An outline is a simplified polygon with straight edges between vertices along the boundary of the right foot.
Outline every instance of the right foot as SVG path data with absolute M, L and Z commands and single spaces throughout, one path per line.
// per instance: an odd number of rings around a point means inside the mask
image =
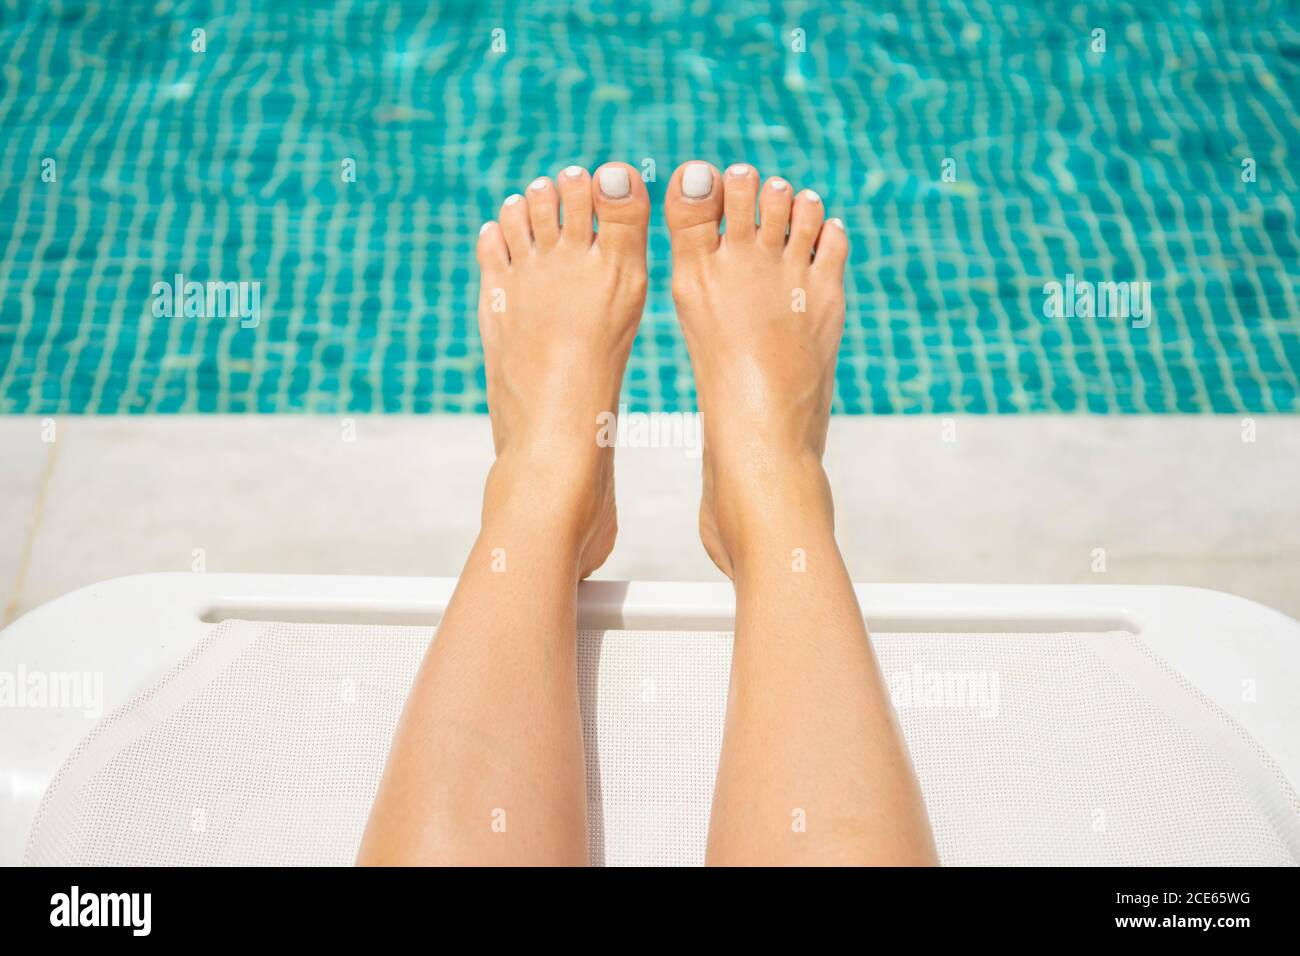
M 825 220 L 821 199 L 809 189 L 796 194 L 788 181 L 773 177 L 759 189 L 759 175 L 750 165 L 731 166 L 725 176 L 708 163 L 690 162 L 677 169 L 667 189 L 666 210 L 673 251 L 672 291 L 693 366 L 704 432 L 704 467 L 700 527 L 705 550 L 724 573 L 731 577 L 748 521 L 761 522 L 773 499 L 756 500 L 755 491 L 788 493 L 791 504 L 832 521 L 829 489 L 821 466 L 845 310 L 843 279 L 849 243 L 841 220 Z

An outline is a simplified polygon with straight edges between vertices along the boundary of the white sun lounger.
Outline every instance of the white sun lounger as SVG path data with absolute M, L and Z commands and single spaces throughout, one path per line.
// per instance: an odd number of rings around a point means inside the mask
M 0 864 L 343 864 L 352 860 L 406 689 L 455 584 L 443 579 L 151 573 L 90 586 L 34 610 L 0 633 L 0 767 Z M 859 595 L 920 779 L 945 864 L 1296 864 L 1300 856 L 1300 624 L 1267 608 L 1220 593 L 1184 587 L 858 586 Z M 690 864 L 702 862 L 728 679 L 734 598 L 726 585 L 592 582 L 580 589 L 580 683 L 587 752 L 591 858 L 596 863 Z

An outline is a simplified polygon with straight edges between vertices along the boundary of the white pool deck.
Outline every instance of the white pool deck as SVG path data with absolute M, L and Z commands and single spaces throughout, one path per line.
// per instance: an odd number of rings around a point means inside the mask
M 1183 584 L 1225 590 L 1300 617 L 1300 416 L 1255 416 L 1251 431 L 1238 416 L 1081 417 L 1077 416 L 941 417 L 835 418 L 828 453 L 841 546 L 856 582 Z M 0 625 L 48 599 L 96 581 L 139 572 L 193 570 L 198 552 L 207 571 L 455 576 L 476 532 L 482 480 L 492 454 L 486 417 L 327 417 L 303 416 L 55 417 L 52 442 L 41 417 L 0 417 Z M 620 542 L 597 578 L 722 581 L 700 546 L 695 526 L 700 463 L 678 448 L 623 448 L 618 451 Z

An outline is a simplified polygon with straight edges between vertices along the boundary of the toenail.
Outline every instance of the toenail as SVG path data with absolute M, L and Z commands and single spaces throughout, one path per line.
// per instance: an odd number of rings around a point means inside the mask
M 827 220 L 828 224 L 833 226 L 843 231 L 847 231 L 844 222 L 838 218 L 832 218 Z
M 683 195 L 689 198 L 705 198 L 712 192 L 712 171 L 706 163 L 691 163 L 685 169 L 681 185 Z
M 492 226 L 492 222 L 490 221 L 483 224 L 480 229 L 480 235 L 485 232 Z
M 630 192 L 630 182 L 627 169 L 619 166 L 608 166 L 601 169 L 598 173 L 598 180 L 600 189 L 605 198 L 618 199 L 628 196 Z
M 804 197 L 810 202 L 817 203 L 821 203 L 821 198 L 818 193 L 810 189 L 808 189 L 803 192 Z
M 786 189 L 788 185 L 784 180 L 777 179 L 769 180 L 769 185 L 772 190 L 782 191 Z
M 513 194 L 504 199 L 504 206 L 511 206 L 521 201 L 523 197 L 519 194 Z
M 564 171 L 565 175 L 574 178 L 580 177 L 584 171 L 582 167 L 577 165 L 569 165 Z
M 545 189 L 550 181 L 545 177 L 539 177 L 532 182 L 529 187 L 530 190 L 539 191 Z
M 729 176 L 736 177 L 743 177 L 749 174 L 750 168 L 747 164 L 734 164 L 728 168 L 727 172 Z

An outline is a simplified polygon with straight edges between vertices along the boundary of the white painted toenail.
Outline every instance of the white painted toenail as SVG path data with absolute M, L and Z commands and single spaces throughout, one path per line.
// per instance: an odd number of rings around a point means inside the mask
M 769 181 L 770 188 L 777 191 L 784 191 L 789 186 L 784 180 L 774 179 Z
M 532 182 L 529 187 L 530 190 L 539 191 L 545 189 L 549 182 L 547 178 L 544 177 L 540 177 Z
M 750 168 L 747 164 L 734 164 L 728 168 L 727 172 L 729 176 L 736 177 L 743 177 L 749 174 Z
M 804 197 L 810 202 L 817 203 L 821 203 L 821 198 L 818 193 L 810 189 L 808 189 L 803 192 Z
M 504 199 L 504 206 L 511 206 L 519 202 L 524 198 L 519 194 L 513 194 Z
M 582 167 L 575 165 L 569 165 L 564 171 L 565 175 L 574 178 L 580 177 L 584 171 Z
M 681 185 L 683 195 L 689 198 L 704 198 L 712 192 L 712 171 L 706 163 L 691 163 L 685 169 Z
M 608 166 L 601 169 L 598 174 L 599 187 L 604 196 L 611 199 L 619 199 L 628 196 L 630 192 L 630 182 L 627 169 L 619 166 Z
M 491 227 L 492 223 L 490 221 L 483 224 L 480 229 L 480 235 L 485 232 Z
M 832 218 L 827 220 L 828 224 L 833 226 L 843 231 L 847 231 L 844 222 L 838 218 Z

